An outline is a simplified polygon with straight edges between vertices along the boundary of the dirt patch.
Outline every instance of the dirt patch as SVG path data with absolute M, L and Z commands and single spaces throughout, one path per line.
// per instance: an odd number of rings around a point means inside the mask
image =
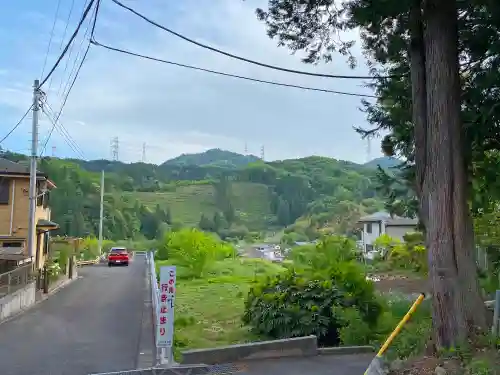
M 405 364 L 404 368 L 395 371 L 391 371 L 391 375 L 419 375 L 444 374 L 453 375 L 461 373 L 462 367 L 459 360 L 451 359 L 445 360 L 436 358 L 436 357 L 425 356 L 419 358 L 413 359 L 409 361 Z M 438 367 L 444 370 L 441 371 L 437 370 Z
M 397 292 L 407 294 L 428 293 L 429 287 L 427 279 L 414 275 L 408 275 L 385 273 L 371 275 L 371 278 L 374 280 L 376 289 L 381 292 Z

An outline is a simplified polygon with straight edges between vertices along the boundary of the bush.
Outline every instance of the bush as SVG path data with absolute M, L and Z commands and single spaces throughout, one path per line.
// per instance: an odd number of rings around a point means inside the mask
M 369 327 L 374 326 L 382 310 L 375 297 L 372 283 L 366 280 L 361 269 L 352 262 L 343 262 L 323 273 L 324 278 L 318 278 L 309 272 L 298 272 L 293 269 L 272 277 L 268 277 L 260 282 L 251 289 L 245 302 L 244 323 L 249 325 L 255 332 L 276 339 L 302 336 L 314 334 L 318 337 L 319 344 L 328 346 L 340 344 L 340 330 L 343 325 L 343 318 L 336 314 L 341 309 L 352 308 L 358 310 L 361 320 Z
M 166 233 L 162 242 L 156 254 L 156 259 L 161 260 L 171 259 L 177 265 L 186 269 L 190 277 L 197 278 L 202 277 L 205 270 L 215 261 L 230 257 L 236 257 L 236 252 L 234 247 L 227 243 L 222 242 L 212 234 L 206 233 L 196 229 L 184 229 L 179 231 Z
M 287 257 L 295 262 L 298 266 L 316 273 L 320 273 L 324 270 L 328 270 L 330 267 L 334 267 L 343 262 L 355 261 L 357 255 L 356 243 L 352 240 L 346 237 L 340 236 L 330 236 L 326 237 L 316 245 L 306 245 L 293 248 Z

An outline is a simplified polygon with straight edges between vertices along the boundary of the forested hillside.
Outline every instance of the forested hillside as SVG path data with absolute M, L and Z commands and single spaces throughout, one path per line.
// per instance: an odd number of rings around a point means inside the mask
M 99 216 L 100 171 L 105 170 L 105 205 L 104 236 L 111 239 L 122 239 L 144 237 L 153 238 L 168 227 L 195 226 L 218 233 L 223 237 L 245 237 L 254 232 L 275 231 L 285 227 L 294 228 L 299 234 L 297 238 L 315 238 L 324 230 L 335 232 L 349 232 L 360 215 L 376 211 L 383 206 L 376 193 L 376 170 L 353 163 L 322 157 L 311 157 L 265 163 L 259 160 L 238 166 L 244 160 L 223 150 L 210 150 L 207 155 L 185 155 L 159 165 L 140 163 L 128 164 L 104 160 L 89 161 L 68 159 L 44 158 L 40 163 L 40 169 L 49 175 L 58 187 L 52 194 L 51 199 L 54 220 L 60 223 L 62 232 L 69 235 L 80 236 L 97 233 Z M 202 165 L 182 165 L 178 161 L 184 157 L 197 162 L 210 162 Z M 26 156 L 7 152 L 2 156 L 15 161 L 24 160 Z

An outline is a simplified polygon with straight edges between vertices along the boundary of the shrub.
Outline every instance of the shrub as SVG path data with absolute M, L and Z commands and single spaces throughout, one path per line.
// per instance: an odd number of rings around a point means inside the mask
M 201 231 L 196 229 L 184 229 L 179 231 L 166 233 L 163 241 L 156 254 L 156 258 L 159 260 L 171 259 L 175 264 L 185 268 L 191 277 L 198 278 L 202 276 L 207 267 L 217 260 L 235 256 L 236 254 L 234 247 L 227 243 L 222 242 L 213 235 Z
M 245 302 L 244 323 L 250 325 L 255 332 L 276 339 L 302 336 L 313 334 L 317 336 L 320 345 L 336 345 L 340 342 L 339 331 L 343 325 L 342 317 L 337 315 L 338 309 L 354 308 L 358 311 L 362 320 L 369 327 L 375 325 L 382 309 L 375 297 L 372 283 L 366 280 L 361 269 L 352 262 L 343 262 L 323 273 L 324 278 L 318 278 L 309 272 L 298 272 L 293 269 L 272 277 L 268 277 L 260 282 L 251 289 Z
M 354 261 L 357 256 L 356 242 L 346 237 L 340 236 L 328 236 L 315 245 L 309 245 L 299 246 L 292 249 L 287 258 L 293 260 L 296 265 L 300 267 L 315 273 L 320 273 L 325 270 L 329 270 L 331 267 L 335 267 L 340 263 Z M 363 273 L 362 268 L 359 272 Z

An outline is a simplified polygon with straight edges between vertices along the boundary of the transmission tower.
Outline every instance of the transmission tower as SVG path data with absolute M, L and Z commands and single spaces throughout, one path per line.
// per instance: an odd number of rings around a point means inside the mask
M 111 141 L 111 150 L 112 160 L 114 161 L 118 161 L 119 157 L 119 141 L 118 137 L 114 137 Z
M 263 144 L 261 147 L 260 157 L 261 155 L 261 160 L 264 160 L 265 156 L 265 149 Z
M 141 159 L 144 164 L 146 161 L 146 143 L 143 143 L 142 148 L 142 159 Z
M 56 153 L 56 146 L 52 146 L 52 151 L 51 156 L 54 157 L 55 157 Z
M 248 155 L 248 146 L 246 142 L 245 141 L 244 150 L 244 154 L 247 155 Z

